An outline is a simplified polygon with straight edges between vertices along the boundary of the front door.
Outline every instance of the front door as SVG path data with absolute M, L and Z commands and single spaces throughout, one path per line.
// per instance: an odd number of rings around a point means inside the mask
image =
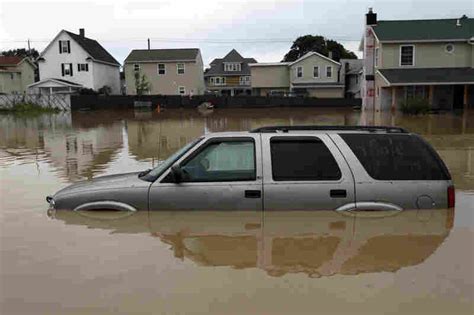
M 159 210 L 164 211 L 173 210 L 242 211 L 262 211 L 262 171 L 261 166 L 260 135 L 256 134 L 243 137 L 217 137 L 208 139 L 192 152 L 180 159 L 178 163 L 183 173 L 183 179 L 179 184 L 170 180 L 170 170 L 166 171 L 162 176 L 151 185 L 149 195 L 149 207 L 151 211 Z

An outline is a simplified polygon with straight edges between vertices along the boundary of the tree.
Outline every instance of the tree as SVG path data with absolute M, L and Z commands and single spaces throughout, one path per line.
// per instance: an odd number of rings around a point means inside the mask
M 34 60 L 39 57 L 39 52 L 35 49 L 33 48 L 29 50 L 28 50 L 24 48 L 18 48 L 16 49 L 12 49 L 4 51 L 0 51 L 0 55 L 9 56 L 18 56 L 23 58 L 25 57 L 29 57 L 33 59 Z
M 136 71 L 134 75 L 135 75 L 135 86 L 137 95 L 140 96 L 149 91 L 150 89 L 150 84 L 144 74 L 140 76 L 140 72 L 138 71 Z
M 349 51 L 341 44 L 333 40 L 327 39 L 322 36 L 305 35 L 297 38 L 293 43 L 289 52 L 285 56 L 283 60 L 285 62 L 289 62 L 294 61 L 301 57 L 307 53 L 312 51 L 317 52 L 325 56 L 329 56 L 329 52 L 332 52 L 333 58 L 334 60 L 338 61 L 341 59 L 357 59 L 357 56 L 353 52 Z

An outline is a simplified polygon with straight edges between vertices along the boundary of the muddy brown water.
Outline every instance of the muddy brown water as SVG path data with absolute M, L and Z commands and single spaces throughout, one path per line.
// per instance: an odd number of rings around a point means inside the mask
M 0 314 L 349 314 L 474 314 L 474 111 L 415 117 L 386 113 L 359 112 L 350 110 L 292 109 L 274 109 L 220 110 L 201 112 L 190 110 L 169 110 L 161 112 L 133 111 L 80 112 L 26 118 L 0 114 Z M 127 214 L 111 212 L 98 213 L 47 212 L 46 196 L 75 181 L 115 173 L 142 170 L 153 166 L 192 139 L 206 132 L 248 129 L 274 124 L 375 125 L 396 125 L 420 134 L 434 146 L 450 169 L 456 188 L 456 210 L 413 211 L 375 217 L 371 214 L 341 215 L 330 211 L 278 213 L 228 212 L 171 213 L 167 212 Z

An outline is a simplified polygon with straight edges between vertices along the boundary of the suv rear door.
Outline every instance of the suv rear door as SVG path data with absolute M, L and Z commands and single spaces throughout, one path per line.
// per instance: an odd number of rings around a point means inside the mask
M 264 192 L 264 211 L 281 210 L 335 210 L 343 206 L 354 205 L 355 200 L 353 176 L 344 158 L 336 146 L 326 134 L 311 135 L 277 134 L 270 134 L 262 133 L 263 174 Z

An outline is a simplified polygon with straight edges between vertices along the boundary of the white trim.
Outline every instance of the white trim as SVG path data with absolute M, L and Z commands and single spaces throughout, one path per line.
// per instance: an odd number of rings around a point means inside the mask
M 409 39 L 405 39 L 403 40 L 383 40 L 378 42 L 383 43 L 396 43 L 400 44 L 405 43 L 427 43 L 446 42 L 467 42 L 470 40 L 468 39 L 439 39 L 425 40 Z
M 384 80 L 388 85 L 392 85 L 391 84 L 385 76 L 378 70 L 377 69 L 376 74 L 379 74 Z
M 162 60 L 159 59 L 155 60 L 126 60 L 125 59 L 124 64 L 143 63 L 179 63 L 196 62 L 196 60 L 194 59 L 188 59 L 170 60 Z
M 185 70 L 185 63 L 177 63 L 176 66 L 176 74 L 179 75 L 184 75 L 186 71 Z M 179 73 L 180 68 L 179 65 L 180 65 L 184 66 L 182 67 L 183 73 Z
M 87 59 L 86 57 L 86 62 L 88 58 L 90 58 L 90 60 L 94 62 L 108 65 L 118 67 L 120 67 L 120 63 L 112 63 L 100 60 L 95 59 L 91 57 L 88 57 Z
M 181 95 L 186 95 L 186 90 L 185 86 L 178 86 L 178 94 Z M 183 89 L 183 93 L 181 93 L 181 89 Z
M 320 78 L 320 67 L 318 66 L 313 66 L 313 78 Z M 315 76 L 314 77 L 315 68 L 316 68 L 318 69 L 317 74 L 319 75 Z
M 304 70 L 303 66 L 298 66 L 294 69 L 296 70 L 295 73 L 295 78 L 303 78 L 304 74 Z M 299 69 L 301 69 L 301 76 L 299 76 Z
M 333 67 L 331 66 L 326 66 L 326 78 L 333 78 Z M 328 76 L 328 69 L 331 69 L 330 74 L 331 72 L 331 76 Z
M 297 63 L 305 59 L 314 55 L 316 55 L 324 59 L 332 62 L 338 65 L 342 65 L 340 63 L 321 54 L 313 51 L 311 52 L 309 52 L 303 56 L 293 62 L 288 65 L 291 66 L 292 66 Z
M 401 68 L 408 67 L 414 67 L 415 65 L 415 45 L 413 44 L 401 44 L 403 45 L 399 45 L 399 67 L 403 67 Z M 412 64 L 410 65 L 402 65 L 402 47 L 413 47 L 412 62 Z
M 29 85 L 27 85 L 27 88 L 33 87 L 37 85 L 42 84 L 49 81 L 52 81 L 59 84 L 71 87 L 84 87 L 82 86 L 84 85 L 71 82 L 71 83 L 64 82 L 53 78 L 46 78 L 48 79 L 44 79 L 37 82 L 35 82 Z

